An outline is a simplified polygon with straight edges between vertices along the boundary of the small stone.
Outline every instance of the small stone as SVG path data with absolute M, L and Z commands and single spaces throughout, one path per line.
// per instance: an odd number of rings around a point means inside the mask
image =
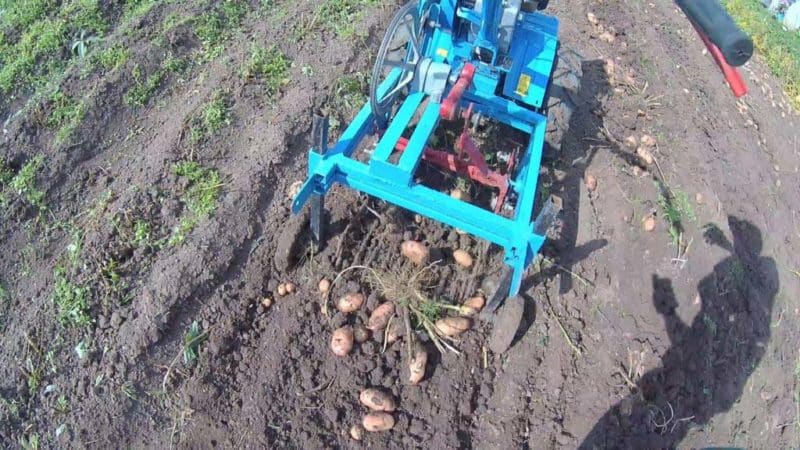
M 587 14 L 587 20 L 593 25 L 597 25 L 599 24 L 599 20 L 594 13 L 590 12 L 588 13 Z
M 638 146 L 638 139 L 634 136 L 633 135 L 626 137 L 624 140 L 625 145 L 634 148 Z

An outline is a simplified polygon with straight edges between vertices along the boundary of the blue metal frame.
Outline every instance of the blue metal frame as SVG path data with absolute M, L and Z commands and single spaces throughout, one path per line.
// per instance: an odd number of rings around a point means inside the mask
M 438 62 L 445 62 L 455 69 L 451 73 L 457 75 L 465 63 L 472 62 L 478 69 L 472 85 L 461 98 L 461 106 L 472 104 L 474 111 L 531 135 L 529 143 L 518 165 L 518 171 L 510 186 L 518 196 L 516 209 L 512 218 L 507 218 L 414 182 L 414 176 L 428 141 L 440 122 L 440 104 L 422 92 L 413 92 L 407 96 L 382 135 L 369 161 L 361 162 L 351 157 L 365 136 L 378 133 L 377 120 L 369 104 L 364 105 L 353 121 L 345 130 L 335 146 L 323 152 L 313 148 L 309 153 L 308 178 L 292 204 L 293 213 L 298 213 L 313 195 L 324 196 L 335 183 L 342 184 L 457 228 L 501 246 L 505 249 L 505 263 L 514 270 L 508 295 L 518 294 L 524 272 L 545 241 L 545 236 L 537 233 L 533 215 L 547 119 L 535 109 L 541 106 L 555 57 L 558 28 L 557 20 L 538 13 L 521 13 L 509 55 L 497 55 L 496 31 L 501 5 L 500 0 L 484 0 L 482 17 L 475 17 L 475 12 L 457 8 L 456 0 L 423 1 L 420 8 L 429 8 L 439 25 L 424 45 L 424 54 Z M 398 141 L 419 109 L 427 102 L 421 117 L 397 163 L 389 161 Z M 459 20 L 480 21 L 481 31 L 471 42 L 458 27 Z M 495 52 L 492 63 L 477 61 L 474 50 L 477 45 Z M 379 88 L 379 94 L 385 94 L 397 81 L 401 73 L 396 68 Z M 510 68 L 494 66 L 494 59 L 507 56 L 514 61 Z M 518 88 L 521 75 L 529 75 L 524 94 Z M 503 96 L 497 95 L 504 79 Z M 514 88 L 511 95 L 507 94 L 510 84 Z

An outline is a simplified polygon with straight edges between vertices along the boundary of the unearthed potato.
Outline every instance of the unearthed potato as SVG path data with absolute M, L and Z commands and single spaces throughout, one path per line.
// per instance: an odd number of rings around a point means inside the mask
M 636 151 L 637 155 L 648 165 L 652 165 L 654 162 L 654 157 L 651 151 L 647 148 L 643 146 L 639 146 Z
M 642 223 L 645 231 L 650 232 L 654 231 L 656 227 L 656 222 L 655 218 L 651 217 L 647 217 L 649 218 L 644 219 Z
M 421 382 L 424 377 L 426 369 L 428 354 L 422 346 L 416 345 L 409 366 L 409 380 L 410 384 L 415 385 Z
M 364 429 L 370 432 L 376 432 L 387 431 L 393 428 L 395 421 L 391 414 L 383 412 L 374 412 L 364 416 L 362 423 Z
M 386 344 L 392 344 L 397 341 L 402 337 L 403 330 L 398 320 L 390 320 L 390 321 L 387 327 L 386 336 Z
M 457 189 L 453 189 L 450 193 L 451 198 L 453 198 L 457 200 L 468 202 L 470 202 L 470 198 L 469 193 L 465 192 L 460 189 L 456 188 Z
M 350 326 L 344 326 L 333 331 L 330 345 L 333 353 L 339 356 L 345 356 L 352 350 L 354 341 L 353 328 Z
M 469 298 L 465 301 L 463 305 L 467 311 L 463 312 L 468 316 L 472 316 L 477 314 L 481 311 L 485 304 L 485 298 L 482 296 L 477 296 Z
M 357 343 L 364 343 L 369 339 L 371 334 L 369 330 L 362 324 L 358 324 L 353 327 L 354 334 L 354 338 Z
M 630 147 L 637 147 L 639 142 L 637 138 L 636 137 L 631 135 L 631 136 L 626 137 L 624 140 L 625 145 L 626 145 Z
M 394 398 L 390 395 L 377 389 L 368 388 L 360 393 L 359 399 L 362 404 L 374 411 L 392 412 L 396 410 L 396 404 Z
M 319 283 L 318 286 L 319 291 L 323 294 L 327 294 L 329 291 L 331 286 L 331 282 L 328 280 L 323 278 Z
M 430 251 L 426 245 L 420 242 L 410 240 L 402 242 L 401 246 L 401 254 L 417 265 L 422 265 L 428 262 L 430 255 Z
M 372 313 L 368 321 L 367 328 L 372 331 L 383 330 L 388 325 L 389 321 L 394 314 L 394 304 L 391 302 L 385 302 L 377 307 Z
M 442 319 L 437 320 L 435 324 L 436 328 L 444 335 L 450 337 L 456 336 L 468 330 L 472 327 L 472 320 L 465 317 L 447 317 Z
M 286 296 L 288 292 L 285 283 L 280 283 L 277 288 L 277 294 L 280 296 Z
M 656 144 L 656 140 L 651 136 L 646 134 L 641 137 L 640 142 L 644 145 L 650 147 L 654 147 Z
M 350 313 L 356 311 L 361 308 L 364 303 L 365 299 L 364 295 L 360 293 L 349 293 L 337 301 L 337 308 L 342 312 L 346 313 Z
M 453 251 L 453 257 L 457 264 L 463 267 L 468 268 L 472 266 L 473 262 L 473 258 L 469 253 L 464 250 L 460 250 Z
M 585 178 L 585 184 L 587 188 L 590 192 L 594 192 L 597 188 L 598 186 L 598 182 L 595 176 L 591 175 L 592 174 L 587 174 Z
M 266 297 L 262 299 L 261 303 L 265 308 L 269 308 L 272 306 L 273 302 L 272 298 L 268 297 Z
M 291 282 L 285 282 L 284 285 L 285 289 L 288 294 L 292 294 L 295 293 L 297 288 L 295 284 Z
M 359 425 L 356 424 L 351 427 L 349 432 L 352 439 L 359 441 L 362 439 L 363 435 L 363 427 Z

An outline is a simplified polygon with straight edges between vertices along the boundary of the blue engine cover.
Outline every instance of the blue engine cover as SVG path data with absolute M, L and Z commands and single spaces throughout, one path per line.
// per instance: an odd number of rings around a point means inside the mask
M 546 91 L 558 48 L 558 39 L 559 23 L 557 19 L 546 15 L 535 13 L 522 13 L 515 30 L 509 54 L 512 64 L 505 81 L 503 89 L 503 95 L 509 98 L 521 101 L 528 105 L 537 108 L 542 108 Z

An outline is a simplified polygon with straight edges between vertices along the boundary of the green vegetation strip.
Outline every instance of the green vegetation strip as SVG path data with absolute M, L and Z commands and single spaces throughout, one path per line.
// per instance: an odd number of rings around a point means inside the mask
M 772 73 L 781 80 L 786 91 L 795 108 L 800 109 L 800 33 L 785 30 L 780 23 L 771 16 L 758 0 L 721 0 L 727 9 L 744 31 L 752 37 L 756 48 L 763 57 Z

